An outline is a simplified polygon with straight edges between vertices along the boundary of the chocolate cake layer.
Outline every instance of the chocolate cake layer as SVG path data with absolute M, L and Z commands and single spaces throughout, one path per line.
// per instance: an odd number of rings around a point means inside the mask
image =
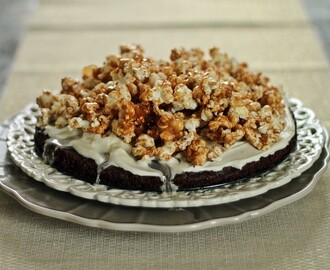
M 119 167 L 110 166 L 98 173 L 98 167 L 94 160 L 83 156 L 78 153 L 71 147 L 62 147 L 52 143 L 47 143 L 48 136 L 42 129 L 37 128 L 34 136 L 36 153 L 52 166 L 62 173 L 66 174 L 93 184 L 99 178 L 99 183 L 113 188 L 151 191 L 161 191 L 164 183 L 160 178 L 153 176 L 144 176 L 136 175 Z M 219 171 L 188 172 L 177 174 L 171 182 L 181 190 L 188 190 L 218 185 L 240 180 L 260 174 L 262 172 L 272 168 L 282 161 L 294 148 L 296 144 L 296 134 L 290 141 L 288 145 L 284 148 L 275 152 L 274 154 L 264 157 L 257 161 L 248 163 L 241 169 L 230 167 L 226 167 Z

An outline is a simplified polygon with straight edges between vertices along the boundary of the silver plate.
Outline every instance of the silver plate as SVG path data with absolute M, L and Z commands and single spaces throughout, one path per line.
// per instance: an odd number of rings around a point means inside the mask
M 24 173 L 11 161 L 6 145 L 6 135 L 8 128 L 8 124 L 4 124 L 0 129 L 0 188 L 5 192 L 13 197 L 25 207 L 35 212 L 48 216 L 88 226 L 114 230 L 158 232 L 179 232 L 199 230 L 227 224 L 238 223 L 271 212 L 278 208 L 293 202 L 305 196 L 312 190 L 327 167 L 329 158 L 328 143 L 329 142 L 328 133 L 324 130 L 325 145 L 319 158 L 312 167 L 305 171 L 298 177 L 284 185 L 258 196 L 234 202 L 219 205 L 172 209 L 160 208 L 131 207 L 109 204 L 77 197 L 65 192 L 58 191 L 47 186 L 40 182 L 34 181 Z
M 9 126 L 8 139 L 7 143 L 9 151 L 13 160 L 23 171 L 36 180 L 40 181 L 57 190 L 68 192 L 79 197 L 118 205 L 165 208 L 182 207 L 195 207 L 228 203 L 260 195 L 270 190 L 286 184 L 306 170 L 318 159 L 322 151 L 324 144 L 324 129 L 312 110 L 305 108 L 298 99 L 289 98 L 290 108 L 293 112 L 297 123 L 297 146 L 293 152 L 282 162 L 271 170 L 256 177 L 251 178 L 247 181 L 231 184 L 217 188 L 192 191 L 183 191 L 172 193 L 165 193 L 110 189 L 103 185 L 93 185 L 79 180 L 63 174 L 46 164 L 38 157 L 34 151 L 34 146 L 33 137 L 35 128 L 36 118 L 39 112 L 35 105 L 31 105 L 16 116 Z

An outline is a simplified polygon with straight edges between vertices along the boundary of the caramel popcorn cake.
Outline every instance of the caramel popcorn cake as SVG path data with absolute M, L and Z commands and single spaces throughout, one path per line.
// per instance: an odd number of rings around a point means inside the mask
M 295 145 L 295 124 L 291 114 L 279 89 L 271 85 L 267 76 L 249 70 L 247 64 L 238 62 L 216 48 L 210 49 L 207 57 L 201 49 L 172 49 L 169 60 L 156 60 L 146 57 L 141 46 L 120 46 L 120 55 L 109 55 L 102 66 L 91 65 L 83 68 L 82 79 L 78 80 L 67 77 L 63 79 L 60 92 L 55 94 L 46 89 L 37 99 L 40 111 L 35 134 L 35 151 L 46 162 L 63 173 L 91 183 L 103 184 L 113 188 L 160 191 L 172 191 L 208 187 L 248 178 L 273 167 L 287 156 Z

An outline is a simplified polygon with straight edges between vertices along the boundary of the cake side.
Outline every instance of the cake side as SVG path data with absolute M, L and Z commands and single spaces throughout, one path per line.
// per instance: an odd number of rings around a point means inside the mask
M 175 175 L 174 178 L 168 179 L 162 177 L 142 175 L 138 175 L 119 167 L 111 165 L 98 172 L 98 167 L 93 159 L 84 157 L 78 153 L 71 147 L 62 147 L 54 143 L 47 143 L 49 137 L 38 127 L 35 133 L 35 152 L 49 162 L 51 166 L 64 173 L 93 184 L 99 179 L 98 183 L 106 185 L 110 188 L 113 188 L 151 191 L 160 191 L 164 190 L 164 181 L 169 180 L 172 189 L 179 190 L 188 190 L 200 188 L 210 187 L 242 180 L 257 175 L 262 172 L 272 168 L 281 162 L 294 149 L 296 142 L 296 133 L 290 140 L 287 146 L 266 157 L 261 157 L 259 160 L 247 163 L 240 169 L 232 167 L 225 167 L 218 171 L 184 172 Z

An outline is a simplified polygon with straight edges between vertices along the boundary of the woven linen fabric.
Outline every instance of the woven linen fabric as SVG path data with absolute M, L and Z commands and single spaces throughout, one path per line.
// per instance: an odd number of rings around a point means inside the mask
M 5 120 L 35 100 L 36 96 L 45 88 L 55 90 L 59 88 L 61 78 L 65 76 L 79 76 L 83 66 L 94 63 L 101 64 L 106 55 L 117 52 L 121 43 L 138 43 L 143 45 L 147 55 L 158 58 L 168 57 L 171 49 L 178 46 L 208 48 L 215 45 L 241 61 L 247 61 L 254 70 L 261 70 L 271 77 L 273 84 L 281 85 L 288 94 L 302 100 L 306 106 L 312 108 L 326 127 L 330 129 L 330 92 L 326 89 L 330 84 L 329 67 L 316 35 L 299 1 L 246 1 L 242 0 L 228 1 L 173 1 L 159 2 L 149 0 L 139 1 L 51 1 L 40 1 L 39 6 L 31 21 L 29 30 L 21 46 L 5 92 L 0 101 L 0 121 Z M 265 215 L 240 223 L 192 232 L 176 233 L 153 233 L 114 231 L 88 227 L 37 214 L 23 207 L 14 199 L 0 191 L 0 269 L 225 269 L 327 269 L 330 265 L 330 175 L 328 170 L 319 181 L 314 190 L 304 198 Z

